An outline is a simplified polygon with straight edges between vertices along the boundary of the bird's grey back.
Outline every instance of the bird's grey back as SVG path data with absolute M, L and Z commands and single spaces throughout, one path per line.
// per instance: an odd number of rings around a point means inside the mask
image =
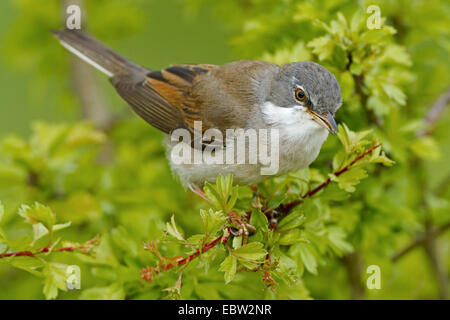
M 197 96 L 203 105 L 202 107 L 205 118 L 221 130 L 232 128 L 260 127 L 264 124 L 261 115 L 258 111 L 259 106 L 264 102 L 266 97 L 270 91 L 271 80 L 279 72 L 279 66 L 268 62 L 249 60 L 242 60 L 216 67 L 202 77 L 198 82 L 193 89 L 193 94 Z

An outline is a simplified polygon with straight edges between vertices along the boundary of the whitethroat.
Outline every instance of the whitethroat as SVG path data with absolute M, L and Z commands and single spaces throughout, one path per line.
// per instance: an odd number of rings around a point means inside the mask
M 175 65 L 159 71 L 151 70 L 136 64 L 114 52 L 98 41 L 79 30 L 52 31 L 63 46 L 83 60 L 107 75 L 118 93 L 143 119 L 156 128 L 169 135 L 181 128 L 192 134 L 196 132 L 195 125 L 200 122 L 202 134 L 212 128 L 219 133 L 197 144 L 193 143 L 187 146 L 193 153 L 206 151 L 204 146 L 219 141 L 220 149 L 213 149 L 217 154 L 221 149 L 225 155 L 230 147 L 225 139 L 228 130 L 241 128 L 259 133 L 262 129 L 277 130 L 278 141 L 270 141 L 268 149 L 276 154 L 278 167 L 274 174 L 279 175 L 309 166 L 316 158 L 329 132 L 334 134 L 337 129 L 334 116 L 342 101 L 340 89 L 336 79 L 325 67 L 313 62 L 305 61 L 279 65 L 263 61 L 245 60 L 233 62 L 224 65 L 194 64 Z M 270 176 L 261 174 L 263 165 L 259 160 L 254 163 L 239 162 L 237 151 L 228 161 L 209 163 L 176 162 L 169 156 L 172 169 L 194 192 L 201 194 L 200 186 L 206 181 L 214 182 L 218 175 L 232 173 L 236 184 L 255 184 Z M 245 150 L 249 157 L 258 149 L 251 149 L 249 135 L 244 132 Z M 247 227 L 252 227 L 242 221 L 232 221 L 240 226 L 240 232 L 248 235 Z M 167 139 L 169 154 L 180 142 L 176 139 Z M 230 216 L 231 220 L 240 218 Z

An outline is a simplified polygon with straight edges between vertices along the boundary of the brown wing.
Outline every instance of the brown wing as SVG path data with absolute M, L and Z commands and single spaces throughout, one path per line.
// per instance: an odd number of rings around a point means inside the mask
M 138 115 L 155 127 L 164 132 L 169 134 L 174 130 L 178 128 L 187 128 L 192 132 L 194 121 L 201 120 L 204 122 L 200 108 L 200 104 L 192 94 L 192 87 L 197 82 L 199 77 L 215 67 L 214 65 L 176 65 L 160 71 L 151 71 L 145 75 L 121 76 L 111 78 L 112 83 L 122 98 L 129 103 Z

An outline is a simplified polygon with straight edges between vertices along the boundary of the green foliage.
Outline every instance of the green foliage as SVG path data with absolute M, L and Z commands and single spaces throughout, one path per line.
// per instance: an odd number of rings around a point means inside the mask
M 307 59 L 319 62 L 335 74 L 341 87 L 344 104 L 337 113 L 339 128 L 337 137 L 329 137 L 318 158 L 309 168 L 264 181 L 256 189 L 233 185 L 231 176 L 219 176 L 215 184 L 206 183 L 204 187 L 206 202 L 196 198 L 172 179 L 161 144 L 161 135 L 141 121 L 121 120 L 108 132 L 97 131 L 90 123 L 61 124 L 35 123 L 29 140 L 11 134 L 0 141 L 0 253 L 0 279 L 5 281 L 0 297 L 12 297 L 15 288 L 29 287 L 36 297 L 71 299 L 271 299 L 348 298 L 362 287 L 367 298 L 437 298 L 440 284 L 427 254 L 419 247 L 395 262 L 391 257 L 429 230 L 447 225 L 449 221 L 449 112 L 444 112 L 435 123 L 425 119 L 426 114 L 449 84 L 448 45 L 448 4 L 444 1 L 416 1 L 413 7 L 405 1 L 302 1 L 236 0 L 220 1 L 189 0 L 188 7 L 211 6 L 234 32 L 231 43 L 240 58 L 259 58 L 277 63 L 285 63 Z M 17 49 L 8 53 L 22 67 L 31 59 L 42 61 L 42 69 L 68 71 L 64 59 L 53 60 L 53 45 L 33 47 L 36 43 L 18 25 L 12 35 L 21 34 L 30 48 L 22 53 L 30 56 L 22 61 Z M 57 24 L 56 2 L 49 2 L 47 10 L 30 11 L 26 1 L 18 1 L 25 6 L 23 23 L 45 20 L 45 25 Z M 366 266 L 380 265 L 382 273 L 382 290 L 364 290 Z M 137 30 L 140 19 L 133 4 L 113 1 L 111 6 L 118 6 L 128 12 L 124 30 Z M 227 217 L 231 211 L 257 229 L 249 234 L 247 244 Z M 439 234 L 435 244 L 445 271 L 450 270 L 448 251 L 449 234 Z M 67 291 L 68 265 L 80 266 L 82 279 L 81 290 Z M 382 16 L 380 29 L 367 29 L 368 4 L 379 4 Z M 107 15 L 92 25 L 98 34 L 111 35 L 106 26 L 121 26 Z M 100 5 L 88 2 L 92 15 L 99 16 Z M 6 282 L 11 273 L 21 276 L 10 282 Z M 29 252 L 37 258 L 27 255 L 11 256 L 19 252 Z M 356 276 L 360 284 L 348 280 Z

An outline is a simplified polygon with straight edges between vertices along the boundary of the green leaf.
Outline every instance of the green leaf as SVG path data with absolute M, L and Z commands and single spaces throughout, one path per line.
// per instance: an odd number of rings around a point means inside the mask
M 215 186 L 208 182 L 205 182 L 203 190 L 204 190 L 205 195 L 212 204 L 216 210 L 221 210 L 223 209 L 221 200 L 221 196 L 217 190 Z
M 238 187 L 233 187 L 231 191 L 231 194 L 229 198 L 226 203 L 226 205 L 224 209 L 224 212 L 228 212 L 232 210 L 235 205 L 238 198 L 239 193 L 238 192 Z
M 267 253 L 265 249 L 263 248 L 263 244 L 259 242 L 251 242 L 235 250 L 231 250 L 231 254 L 235 256 L 243 265 L 252 269 L 257 265 L 263 262 L 265 258 Z
M 309 272 L 313 274 L 317 274 L 317 263 L 315 255 L 313 254 L 313 250 L 311 246 L 311 245 L 304 243 L 300 243 L 293 245 L 291 248 L 291 254 L 295 255 L 299 255 L 304 265 Z
M 43 267 L 45 263 L 41 260 L 39 260 L 34 257 L 22 256 L 22 257 L 18 256 L 20 257 L 15 257 L 8 262 L 13 266 L 20 269 L 24 270 L 34 275 L 39 277 L 43 277 L 43 273 L 44 272 L 37 270 L 42 268 Z
M 356 190 L 354 186 L 358 184 L 359 184 L 360 180 L 368 176 L 365 170 L 361 168 L 353 168 L 336 177 L 334 174 L 328 174 L 331 179 L 331 180 L 337 182 L 339 187 L 344 190 L 348 192 L 353 192 Z
M 382 164 L 386 166 L 392 166 L 395 162 L 387 157 L 380 147 L 372 151 L 369 161 L 371 162 L 369 163 L 378 163 Z
M 53 230 L 53 226 L 56 220 L 56 217 L 52 210 L 48 207 L 37 202 L 31 207 L 27 205 L 22 205 L 19 209 L 18 214 L 24 218 L 27 223 L 32 224 L 42 223 L 48 230 Z
M 109 233 L 103 234 L 99 243 L 93 250 L 93 256 L 89 256 L 84 254 L 79 253 L 75 253 L 78 258 L 82 261 L 87 262 L 85 263 L 104 265 L 115 267 L 119 265 L 117 258 L 111 246 Z
M 279 244 L 282 245 L 292 245 L 299 242 L 308 242 L 308 240 L 303 237 L 302 236 L 302 231 L 299 229 L 294 229 L 290 231 L 282 234 L 279 240 Z
M 333 40 L 332 40 L 330 36 L 326 35 L 326 36 L 319 37 L 314 39 L 307 44 L 308 47 L 312 48 L 312 52 L 319 57 L 317 58 L 322 61 L 327 59 L 331 57 L 333 53 L 333 51 L 335 44 Z
M 409 55 L 407 52 L 405 47 L 395 44 L 388 44 L 383 53 L 379 59 L 379 62 L 393 62 L 398 64 L 402 64 L 408 66 L 412 65 L 411 60 Z
M 282 231 L 283 231 L 295 228 L 301 225 L 305 222 L 305 215 L 301 212 L 297 210 L 284 217 L 281 221 L 280 221 L 277 227 L 277 230 Z
M 392 99 L 397 103 L 401 105 L 405 105 L 406 103 L 406 96 L 402 90 L 395 85 L 393 84 L 387 83 L 383 83 L 382 86 L 385 92 L 388 96 L 388 97 Z
M 32 225 L 33 229 L 33 245 L 38 240 L 49 233 L 47 228 L 41 223 L 37 223 Z M 55 224 L 53 227 L 53 232 L 64 229 L 70 226 L 71 222 L 70 221 L 62 224 Z
M 202 219 L 203 225 L 205 232 L 205 234 L 210 235 L 215 234 L 224 224 L 227 220 L 227 218 L 223 213 L 222 211 L 215 211 L 211 209 L 207 210 L 209 211 L 204 210 L 200 210 L 200 215 Z
M 327 228 L 328 234 L 328 238 L 333 246 L 337 254 L 340 255 L 351 252 L 353 249 L 352 245 L 345 240 L 346 236 L 345 232 L 341 228 L 337 226 L 335 226 Z
M 183 241 L 185 240 L 183 236 L 180 231 L 179 232 L 174 219 L 174 218 L 173 214 L 171 218 L 171 223 L 166 222 L 166 229 L 168 234 L 172 236 L 178 240 Z
M 242 236 L 235 236 L 234 238 L 233 236 L 232 247 L 235 249 L 237 249 L 241 247 L 242 245 Z
M 198 245 L 202 242 L 205 237 L 205 235 L 203 234 L 197 234 L 188 238 L 187 241 L 188 242 L 195 245 Z
M 67 273 L 67 269 L 68 265 L 50 262 L 45 265 L 43 270 L 44 280 L 44 286 L 43 290 L 46 300 L 55 299 L 58 295 L 58 290 L 67 291 L 67 283 L 69 274 Z
M 282 202 L 286 199 L 287 195 L 285 191 L 283 189 L 283 191 L 278 193 L 273 197 L 270 199 L 267 205 L 267 209 L 275 209 L 279 207 Z
M 232 281 L 236 273 L 237 264 L 237 260 L 235 256 L 231 255 L 229 255 L 221 264 L 219 270 L 220 271 L 225 272 L 224 276 L 226 284 Z
M 265 232 L 268 231 L 268 220 L 266 216 L 260 209 L 261 208 L 255 208 L 252 212 L 251 214 L 249 223 L 258 229 L 259 228 L 263 231 Z

